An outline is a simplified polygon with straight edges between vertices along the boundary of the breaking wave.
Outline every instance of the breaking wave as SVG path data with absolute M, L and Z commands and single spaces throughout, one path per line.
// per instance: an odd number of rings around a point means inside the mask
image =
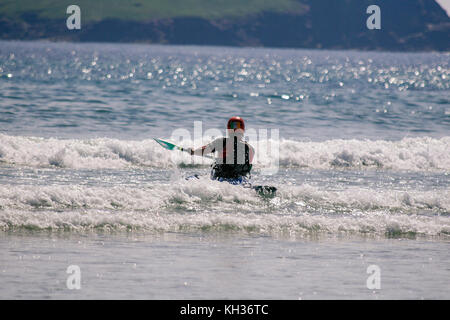
M 373 140 L 345 140 L 339 139 L 320 142 L 307 142 L 290 140 L 272 141 L 261 141 L 257 143 L 255 167 L 260 168 L 271 166 L 307 168 L 316 169 L 353 168 L 362 169 L 376 169 L 422 171 L 450 171 L 450 137 L 437 138 L 418 137 L 416 138 L 405 138 L 399 141 Z M 83 168 L 90 169 L 110 168 L 115 169 L 137 166 L 157 168 L 169 168 L 178 166 L 201 165 L 209 165 L 211 160 L 197 157 L 193 158 L 181 152 L 170 152 L 165 150 L 152 139 L 139 141 L 129 141 L 105 138 L 87 139 L 83 140 L 12 136 L 0 134 L 0 161 L 9 164 L 36 167 L 58 167 L 79 169 Z M 192 144 L 199 146 L 198 142 Z
M 275 198 L 260 198 L 253 190 L 205 179 L 197 181 L 181 181 L 175 184 L 167 184 L 144 188 L 119 186 L 107 187 L 77 186 L 26 186 L 22 185 L 0 186 L 0 230 L 26 229 L 41 230 L 150 230 L 154 231 L 217 230 L 255 232 L 261 234 L 349 233 L 376 234 L 414 234 L 431 236 L 450 235 L 450 190 L 419 191 L 375 190 L 357 188 L 338 191 L 330 191 L 307 185 L 282 187 Z

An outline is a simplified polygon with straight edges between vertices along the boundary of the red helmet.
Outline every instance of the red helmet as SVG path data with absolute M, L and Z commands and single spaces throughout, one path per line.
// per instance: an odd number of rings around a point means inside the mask
M 232 129 L 237 130 L 235 129 L 240 129 L 243 131 L 245 131 L 245 125 L 244 120 L 240 117 L 236 116 L 229 119 L 227 125 L 227 129 Z

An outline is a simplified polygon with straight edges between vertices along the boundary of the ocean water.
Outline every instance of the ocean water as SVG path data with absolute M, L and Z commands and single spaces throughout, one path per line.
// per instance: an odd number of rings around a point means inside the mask
M 33 42 L 0 42 L 0 297 L 6 299 L 146 299 L 448 299 L 450 295 L 450 57 L 448 53 L 401 53 L 111 44 L 80 44 Z M 262 197 L 250 189 L 209 180 L 210 160 L 163 149 L 152 138 L 164 138 L 185 146 L 199 146 L 224 133 L 225 121 L 235 114 L 245 118 L 248 132 L 253 132 L 256 155 L 252 183 L 277 186 L 276 197 Z M 69 265 L 79 265 L 81 272 L 81 290 L 71 290 L 66 286 Z M 377 265 L 381 271 L 381 288 L 369 289 L 367 267 Z M 191 174 L 200 174 L 199 180 L 185 180 Z

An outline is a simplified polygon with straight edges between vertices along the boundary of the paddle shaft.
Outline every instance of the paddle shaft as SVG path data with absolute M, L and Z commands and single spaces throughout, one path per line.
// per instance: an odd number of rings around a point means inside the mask
M 159 139 L 154 138 L 154 140 L 164 148 L 168 150 L 173 150 L 175 149 L 181 151 L 190 153 L 191 155 L 197 155 L 199 154 L 191 154 L 189 151 L 189 150 L 176 145 L 166 141 Z M 200 155 L 206 158 L 213 159 L 214 159 L 212 156 L 208 155 L 202 155 L 204 154 Z

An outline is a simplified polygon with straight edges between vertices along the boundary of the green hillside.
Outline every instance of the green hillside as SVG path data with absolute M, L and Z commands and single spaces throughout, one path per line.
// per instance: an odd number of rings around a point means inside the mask
M 0 5 L 0 16 L 18 19 L 24 14 L 35 13 L 39 18 L 50 19 L 59 19 L 67 16 L 66 9 L 70 4 L 77 4 L 81 9 L 82 18 L 83 22 L 99 21 L 108 18 L 127 20 L 143 21 L 156 18 L 189 17 L 214 18 L 239 17 L 264 11 L 281 12 L 298 12 L 303 10 L 304 6 L 297 1 L 292 0 L 180 0 L 59 0 L 1 0 Z
M 31 40 L 44 39 L 56 41 L 93 42 L 134 42 L 187 45 L 256 46 L 303 48 L 421 51 L 449 51 L 450 18 L 434 0 L 225 0 L 8 0 L 0 0 L 0 40 Z M 382 11 L 382 29 L 373 31 L 367 28 L 367 7 L 374 4 L 380 6 Z M 67 7 L 75 3 L 81 7 L 81 30 L 72 30 L 66 27 Z

